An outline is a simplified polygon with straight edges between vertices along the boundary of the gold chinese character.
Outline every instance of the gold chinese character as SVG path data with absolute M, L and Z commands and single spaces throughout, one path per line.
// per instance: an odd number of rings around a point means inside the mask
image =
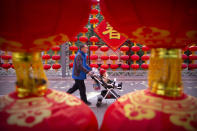
M 119 33 L 115 30 L 113 30 L 113 26 L 112 28 L 108 23 L 106 28 L 107 30 L 103 32 L 104 35 L 109 34 L 109 39 L 120 39 L 120 33 Z

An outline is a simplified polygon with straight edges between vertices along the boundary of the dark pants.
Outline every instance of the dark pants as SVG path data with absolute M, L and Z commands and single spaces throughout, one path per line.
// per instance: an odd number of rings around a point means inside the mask
M 86 90 L 86 86 L 85 85 L 84 80 L 75 80 L 75 82 L 72 88 L 71 88 L 66 92 L 70 94 L 71 94 L 77 90 L 78 89 L 79 89 L 81 101 L 82 100 L 85 102 L 87 102 Z

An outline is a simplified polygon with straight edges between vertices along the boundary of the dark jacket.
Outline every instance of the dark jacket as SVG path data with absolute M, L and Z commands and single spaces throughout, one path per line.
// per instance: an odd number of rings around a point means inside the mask
M 82 80 L 86 79 L 86 75 L 90 70 L 91 72 L 91 68 L 87 65 L 86 57 L 87 55 L 83 52 L 79 50 L 76 55 L 74 61 L 72 73 L 72 78 L 75 79 Z

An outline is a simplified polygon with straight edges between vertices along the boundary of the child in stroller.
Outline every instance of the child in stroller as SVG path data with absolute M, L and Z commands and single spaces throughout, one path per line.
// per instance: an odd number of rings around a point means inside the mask
M 95 69 L 93 69 L 93 75 L 91 76 L 93 80 L 98 84 L 96 85 L 100 85 L 105 88 L 105 89 L 101 91 L 101 93 L 98 97 L 96 106 L 98 107 L 101 106 L 103 98 L 104 99 L 116 99 L 120 97 L 121 96 L 117 94 L 114 90 L 114 89 L 118 89 L 121 90 L 122 88 L 122 81 L 121 83 L 117 83 L 116 80 L 117 79 L 111 80 L 109 79 L 107 75 L 106 70 L 102 69 L 100 69 L 100 73 L 99 74 L 95 72 L 99 72 Z

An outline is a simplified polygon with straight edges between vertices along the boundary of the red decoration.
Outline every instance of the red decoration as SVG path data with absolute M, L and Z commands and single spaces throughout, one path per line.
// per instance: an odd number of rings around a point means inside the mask
M 145 46 L 143 46 L 142 49 L 144 51 L 149 51 L 151 49 L 149 47 Z
M 187 64 L 182 64 L 182 69 L 183 69 L 187 68 Z
M 44 2 L 40 1 L 38 2 L 32 1 L 28 1 L 20 3 L 16 3 L 5 1 L 1 1 L 0 8 L 0 19 L 1 17 L 0 26 L 0 30 L 1 28 L 0 35 L 1 38 L 0 43 L 0 49 L 4 50 L 26 52 L 42 51 L 52 46 L 63 43 L 67 41 L 78 33 L 81 29 L 80 27 L 84 26 L 88 21 L 89 13 L 91 9 L 91 0 L 62 1 L 56 1 Z
M 137 52 L 141 49 L 140 48 L 139 46 L 132 46 L 131 49 L 132 51 Z
M 108 60 L 109 58 L 109 56 L 101 56 L 100 58 L 103 60 Z
M 78 38 L 77 37 L 73 37 L 69 40 L 72 42 L 77 42 Z
M 197 69 L 197 64 L 189 64 L 188 67 L 190 69 Z
M 121 67 L 123 69 L 129 69 L 129 65 L 127 64 L 122 64 Z
M 5 60 L 9 60 L 13 57 L 12 56 L 8 55 L 3 55 L 2 54 L 1 59 Z
M 44 64 L 44 66 L 43 66 L 45 70 L 49 70 L 51 67 L 52 66 L 48 64 Z
M 70 60 L 74 60 L 75 59 L 75 55 L 70 55 L 69 58 Z
M 139 67 L 139 65 L 137 64 L 132 64 L 131 67 L 133 69 L 138 69 Z
M 98 55 L 91 55 L 90 58 L 90 60 L 97 60 L 98 59 Z
M 129 59 L 129 56 L 127 55 L 122 55 L 120 58 L 120 59 L 125 61 Z
M 12 66 L 8 63 L 4 63 L 0 66 L 5 69 L 8 69 Z
M 144 61 L 149 60 L 149 56 L 145 55 L 144 55 L 140 58 Z
M 188 59 L 188 56 L 184 54 L 182 54 L 182 58 L 183 60 Z
M 60 69 L 61 67 L 61 65 L 57 63 L 55 64 L 53 64 L 52 67 L 54 69 Z
M 60 47 L 59 46 L 56 46 L 51 48 L 53 51 L 59 51 L 60 49 Z
M 120 66 L 117 64 L 111 64 L 110 67 L 112 69 L 116 69 Z
M 15 69 L 14 65 L 12 63 L 11 68 L 14 69 Z
M 105 43 L 114 51 L 116 51 L 127 39 L 121 35 L 108 24 L 107 23 L 104 19 L 94 30 Z
M 94 36 L 92 36 L 91 38 L 90 36 L 90 41 L 93 42 L 98 42 L 99 41 L 98 37 Z
M 127 46 L 123 46 L 119 49 L 122 51 L 126 51 L 125 52 L 129 50 L 129 47 Z
M 96 9 L 92 9 L 90 13 L 93 15 L 96 15 L 100 12 Z
M 189 55 L 189 59 L 192 60 L 197 60 L 197 55 Z
M 81 32 L 83 33 L 87 33 L 88 32 L 88 28 L 87 27 L 83 27 Z
M 105 52 L 109 50 L 109 47 L 105 46 L 101 46 L 100 49 L 101 51 Z
M 109 67 L 108 65 L 101 65 L 101 68 L 106 69 L 110 68 Z
M 184 52 L 188 50 L 188 46 L 187 46 L 181 49 L 184 51 Z
M 89 49 L 92 51 L 94 51 L 98 50 L 98 46 L 94 45 L 92 45 L 92 47 L 91 45 Z
M 90 64 L 90 67 L 92 68 L 95 67 L 93 68 L 98 68 L 99 67 L 98 64 Z
M 111 55 L 110 58 L 110 60 L 117 60 L 118 58 L 119 57 L 115 55 Z
M 47 60 L 50 59 L 50 55 L 48 54 L 44 54 L 42 57 L 43 60 Z
M 118 31 L 128 36 L 131 40 L 141 44 L 147 45 L 151 48 L 181 48 L 185 47 L 189 43 L 197 41 L 197 31 L 196 20 L 197 16 L 196 9 L 197 1 L 193 0 L 187 1 L 188 0 L 180 1 L 161 1 L 155 0 L 151 1 L 151 4 L 148 3 L 147 0 L 135 0 L 132 2 L 128 0 L 121 0 L 117 1 L 111 0 L 101 0 L 100 3 L 102 13 L 107 21 Z M 150 19 L 154 17 L 156 19 Z
M 77 51 L 78 49 L 78 47 L 76 46 L 71 46 L 70 45 L 69 50 L 73 51 Z
M 79 40 L 84 43 L 88 41 L 88 38 L 85 36 L 81 36 L 80 35 Z
M 60 55 L 55 55 L 51 57 L 53 58 L 51 59 L 55 60 L 59 60 L 60 59 Z
M 90 21 L 91 24 L 96 24 L 100 21 L 96 18 L 92 18 Z
M 146 69 L 148 69 L 149 65 L 148 67 L 148 64 L 144 64 L 144 62 L 141 66 L 141 68 Z
M 197 46 L 190 46 L 189 49 L 191 51 L 197 51 Z
M 135 61 L 139 60 L 139 56 L 135 54 L 131 56 L 131 58 L 134 62 Z
M 98 2 L 97 0 L 92 0 L 92 5 L 95 6 L 99 3 Z
M 73 67 L 73 63 L 70 63 L 69 66 L 71 69 Z

